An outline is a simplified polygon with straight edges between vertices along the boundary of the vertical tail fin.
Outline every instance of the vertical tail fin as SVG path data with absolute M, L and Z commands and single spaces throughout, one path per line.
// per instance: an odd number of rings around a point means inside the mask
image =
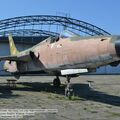
M 10 52 L 11 55 L 17 55 L 19 52 L 16 47 L 13 40 L 11 33 L 8 38 L 9 40 Z

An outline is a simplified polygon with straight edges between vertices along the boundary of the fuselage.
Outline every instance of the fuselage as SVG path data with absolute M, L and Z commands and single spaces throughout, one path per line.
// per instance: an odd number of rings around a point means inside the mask
M 47 69 L 56 68 L 60 69 L 77 68 L 96 68 L 100 66 L 108 64 L 115 61 L 119 60 L 119 58 L 116 53 L 115 44 L 116 43 L 112 42 L 112 38 L 110 37 L 89 37 L 91 38 L 76 39 L 72 38 L 60 39 L 59 41 L 52 43 L 49 42 L 49 41 L 40 46 L 37 46 L 34 50 L 36 56 L 41 55 L 39 56 L 39 60 Z
M 21 52 L 18 56 L 22 56 L 22 54 L 29 53 L 31 50 L 34 54 L 34 56 L 36 59 L 31 58 L 31 59 L 29 62 L 13 63 L 16 64 L 16 69 L 18 72 L 31 71 L 38 71 L 43 70 L 58 71 L 66 69 L 84 69 L 82 68 L 90 69 L 95 69 L 98 67 L 106 65 L 116 61 L 119 61 L 120 59 L 118 54 L 120 47 L 118 44 L 119 44 L 119 39 L 116 39 L 119 37 L 107 36 L 99 36 L 97 37 L 81 37 L 61 38 L 58 40 L 53 42 L 52 43 L 50 38 L 50 40 L 46 40 L 43 42 L 30 49 L 25 52 Z M 12 67 L 13 68 L 15 65 L 12 66 Z

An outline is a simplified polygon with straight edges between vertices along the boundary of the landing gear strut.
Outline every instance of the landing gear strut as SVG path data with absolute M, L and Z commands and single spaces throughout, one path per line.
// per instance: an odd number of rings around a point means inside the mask
M 67 76 L 66 75 L 67 82 L 66 80 L 67 85 L 66 83 L 65 93 L 65 97 L 66 95 L 70 100 L 72 95 L 73 95 L 73 91 L 72 86 L 70 83 L 70 81 L 71 77 Z
M 58 76 L 56 76 L 56 77 L 53 81 L 53 86 L 55 87 L 59 87 L 61 84 L 60 80 Z

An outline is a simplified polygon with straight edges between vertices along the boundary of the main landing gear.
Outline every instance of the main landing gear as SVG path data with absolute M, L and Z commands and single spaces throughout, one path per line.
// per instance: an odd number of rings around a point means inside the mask
M 72 86 L 70 82 L 71 77 L 67 76 L 66 77 L 67 80 L 66 81 L 65 94 L 65 96 L 69 98 L 70 100 L 73 94 L 73 90 Z
M 71 98 L 71 97 L 73 94 L 73 90 L 72 86 L 70 82 L 71 77 L 70 76 L 66 76 L 66 83 L 65 92 L 65 96 L 69 98 L 70 100 Z M 53 86 L 55 87 L 59 87 L 61 84 L 60 80 L 58 76 L 56 76 L 56 77 L 53 81 Z

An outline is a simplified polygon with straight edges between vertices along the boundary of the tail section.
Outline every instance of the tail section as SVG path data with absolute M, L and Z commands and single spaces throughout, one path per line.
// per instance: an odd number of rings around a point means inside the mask
M 9 40 L 10 52 L 11 55 L 17 55 L 19 52 L 16 47 L 13 40 L 11 33 L 8 38 Z
M 10 56 L 6 56 L 6 57 L 0 59 L 6 60 L 4 64 L 4 70 L 12 73 L 17 72 L 17 68 L 16 59 L 14 59 L 16 55 L 17 57 L 18 52 L 19 53 L 15 45 L 13 40 L 12 35 L 9 34 L 8 39 L 9 39 L 10 53 L 11 55 Z

